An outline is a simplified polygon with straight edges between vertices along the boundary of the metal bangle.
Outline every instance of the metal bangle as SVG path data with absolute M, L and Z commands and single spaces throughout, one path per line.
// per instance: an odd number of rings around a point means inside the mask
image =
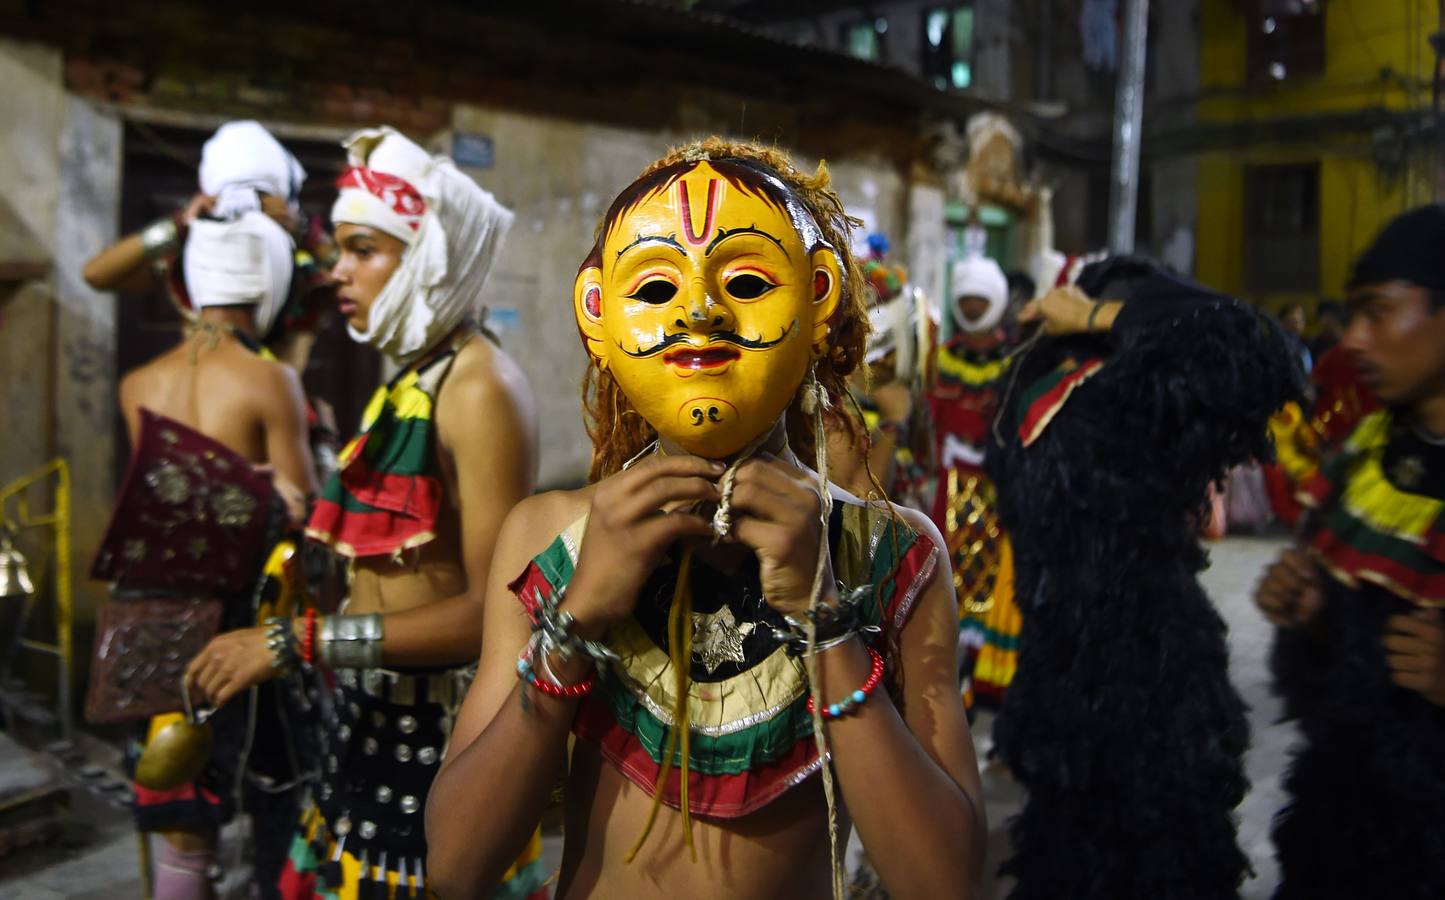
M 317 657 L 322 664 L 330 668 L 373 669 L 382 665 L 383 631 L 383 615 L 378 613 L 363 615 L 334 615 L 321 618 L 318 630 Z
M 146 259 L 154 259 L 169 255 L 178 248 L 180 241 L 180 231 L 174 219 L 170 217 L 163 217 L 147 225 L 140 233 L 141 242 Z
M 603 642 L 585 640 L 571 632 L 576 620 L 569 611 L 558 609 L 565 596 L 566 588 L 565 584 L 550 597 L 543 594 L 539 587 L 535 591 L 536 605 L 533 632 L 541 635 L 539 647 L 542 654 L 556 652 L 561 660 L 565 661 L 577 654 L 585 655 L 591 659 L 601 668 L 619 663 L 620 657 Z
M 812 654 L 808 654 L 806 650 L 800 654 L 806 656 L 811 655 L 816 656 L 826 651 L 850 642 L 863 634 L 870 628 L 874 631 L 878 630 L 876 626 L 871 626 L 860 630 L 847 633 L 825 641 L 820 641 L 814 645 Z
M 266 645 L 272 655 L 272 667 L 283 672 L 290 672 L 296 668 L 299 659 L 293 627 L 289 619 L 272 617 L 265 620 L 266 630 Z
M 873 585 L 851 588 L 838 581 L 838 606 L 834 607 L 821 606 L 807 611 L 805 617 L 814 621 L 814 651 L 831 648 L 856 635 L 879 633 L 879 626 L 868 624 L 861 614 L 862 604 L 872 595 Z M 797 617 L 783 615 L 787 628 L 772 627 L 774 638 L 784 645 L 789 656 L 800 656 L 808 654 L 807 623 Z

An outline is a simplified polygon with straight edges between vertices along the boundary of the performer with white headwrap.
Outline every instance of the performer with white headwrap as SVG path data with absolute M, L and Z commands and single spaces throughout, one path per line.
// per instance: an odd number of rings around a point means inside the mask
M 851 392 L 862 415 L 866 440 L 857 443 L 848 429 L 830 429 L 830 447 L 836 482 L 865 497 L 876 493 L 875 480 L 892 501 L 915 508 L 927 508 L 925 491 L 932 474 L 932 439 L 925 398 L 938 323 L 923 292 L 908 282 L 906 269 L 886 261 L 888 242 L 881 233 L 868 236 L 869 257 L 861 266 L 869 291 L 870 331 L 864 363 L 852 378 Z
M 341 255 L 332 273 L 351 336 L 380 350 L 400 371 L 370 402 L 358 436 L 341 452 L 341 469 L 326 485 L 308 523 L 307 534 L 349 560 L 353 576 L 344 614 L 288 620 L 281 640 L 267 644 L 264 630 L 227 644 L 218 640 L 195 668 L 198 682 L 218 704 L 245 687 L 290 666 L 330 670 L 316 685 L 323 770 L 279 886 L 287 898 L 389 896 L 388 889 L 424 895 L 426 846 L 421 811 L 459 704 L 481 643 L 483 587 L 500 523 L 513 505 L 532 491 L 538 463 L 533 397 L 520 370 L 479 322 L 481 289 L 513 215 L 445 157 L 435 156 L 388 127 L 358 133 L 346 142 L 350 167 L 341 178 L 332 216 Z M 509 877 L 508 897 L 532 897 L 544 883 L 538 836 Z
M 1008 282 L 997 262 L 982 256 L 971 256 L 954 262 L 950 274 L 951 302 L 947 306 L 953 333 L 937 352 L 935 378 L 929 399 L 936 431 L 939 469 L 932 519 L 944 533 L 953 563 L 955 588 L 960 599 L 960 640 L 965 649 L 963 696 L 971 712 L 975 703 L 997 708 L 1014 671 L 1021 619 L 1013 599 L 1011 554 L 1007 537 L 1000 531 L 996 511 L 996 489 L 983 470 L 985 448 L 997 408 L 1001 378 L 1008 364 L 1009 343 L 1001 326 L 1009 300 Z
M 153 473 L 164 467 L 146 461 L 141 422 L 159 415 L 222 443 L 249 461 L 272 467 L 278 482 L 294 489 L 292 516 L 301 518 L 300 495 L 316 492 L 318 482 L 308 442 L 307 413 L 297 373 L 268 356 L 259 341 L 273 330 L 295 282 L 294 240 L 277 218 L 286 218 L 304 173 L 289 153 L 254 121 L 224 125 L 205 145 L 200 178 L 202 191 L 183 217 L 161 221 L 107 249 L 87 266 L 86 277 L 99 287 L 129 288 L 158 274 L 144 264 L 152 262 L 168 277 L 184 271 L 184 281 L 173 280 L 178 296 L 186 299 L 188 326 L 179 344 L 124 376 L 120 386 L 120 403 L 138 456 L 131 469 Z M 164 836 L 157 844 L 153 894 L 159 900 L 210 897 L 216 832 L 240 807 L 253 816 L 257 838 L 249 861 L 258 880 L 273 880 L 285 857 L 286 845 L 273 839 L 278 826 L 296 816 L 296 798 L 289 790 L 258 790 L 256 776 L 271 785 L 290 783 L 299 775 L 284 734 L 276 695 L 260 691 L 251 710 L 241 704 L 212 719 L 218 745 L 199 777 L 135 784 L 137 827 Z M 154 548 L 178 570 L 205 542 L 198 531 L 171 528 Z M 251 582 L 224 597 L 223 627 L 247 627 L 256 621 L 251 583 L 261 576 L 259 561 Z M 146 743 L 149 747 L 180 714 L 156 716 L 151 722 Z M 144 528 L 139 516 L 122 524 Z
M 256 310 L 257 337 L 267 343 L 280 336 L 275 327 L 284 319 L 290 325 L 303 316 L 303 304 L 323 279 L 310 249 L 298 246 L 296 239 L 300 227 L 299 192 L 307 174 L 298 161 L 259 122 L 240 121 L 223 124 L 203 146 L 196 194 L 184 209 L 161 218 L 105 248 L 88 262 L 82 274 L 95 290 L 142 293 L 164 285 L 180 308 L 188 313 L 201 305 L 229 305 L 225 292 L 254 298 L 266 293 Z M 185 248 L 196 240 L 206 243 L 205 252 L 185 253 Z M 194 278 L 208 279 L 201 287 L 206 299 L 197 299 Z M 245 284 L 227 284 L 239 277 Z

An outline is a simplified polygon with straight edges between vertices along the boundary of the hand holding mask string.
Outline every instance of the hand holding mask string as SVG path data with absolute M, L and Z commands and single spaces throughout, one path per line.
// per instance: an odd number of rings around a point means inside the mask
M 788 585 L 776 599 L 791 611 L 790 631 L 779 639 L 793 656 L 836 645 L 828 535 L 832 510 L 823 419 L 831 397 L 840 396 L 864 351 L 868 327 L 866 307 L 850 286 L 863 280 L 848 246 L 854 225 L 829 183 L 826 167 L 806 175 L 775 149 L 709 139 L 661 159 L 615 199 L 599 229 L 597 242 L 577 273 L 572 296 L 579 329 L 592 360 L 584 395 L 594 450 L 592 480 L 602 480 L 659 447 L 657 437 L 699 459 L 731 461 L 708 475 L 712 507 L 685 510 L 704 519 L 715 542 L 739 542 L 739 530 L 755 541 L 734 500 L 737 487 L 752 484 L 754 463 L 783 420 L 814 432 L 819 522 L 792 509 L 787 525 L 796 538 L 818 536 L 817 558 L 785 554 L 766 537 L 756 548 L 762 562 Z M 677 548 L 677 580 L 664 631 L 669 668 L 671 720 L 656 762 L 653 809 L 629 860 L 646 839 L 661 802 L 678 806 L 684 820 L 684 841 L 691 847 L 690 814 L 716 806 L 710 798 L 694 804 L 700 773 L 691 773 L 689 707 L 711 702 L 690 692 L 694 619 L 688 580 L 696 545 Z M 805 769 L 822 768 L 829 805 L 835 893 L 842 896 L 834 794 L 822 717 L 813 717 L 816 756 Z M 805 670 L 818 691 L 815 659 L 788 673 L 804 692 Z M 795 478 L 769 464 L 758 469 L 757 478 Z

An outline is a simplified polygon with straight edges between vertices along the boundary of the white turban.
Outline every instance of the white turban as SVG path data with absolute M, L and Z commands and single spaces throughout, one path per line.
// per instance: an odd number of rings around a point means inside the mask
M 405 366 L 471 315 L 481 312 L 480 292 L 495 255 L 513 221 L 513 214 L 444 156 L 434 156 L 389 127 L 359 131 L 345 142 L 351 169 L 341 178 L 341 192 L 332 210 L 333 226 L 345 223 L 377 228 L 409 245 L 404 257 L 369 310 L 367 332 L 347 328 L 355 340 L 368 343 Z
M 951 293 L 954 301 L 948 305 L 955 324 L 962 331 L 973 333 L 991 330 L 999 325 L 1008 303 L 1008 286 L 1006 277 L 997 263 L 987 257 L 976 255 L 956 261 L 951 270 Z M 974 319 L 965 316 L 959 307 L 958 298 L 967 296 L 979 297 L 987 301 L 988 307 L 983 315 Z
M 916 289 L 906 286 L 893 300 L 884 302 L 870 308 L 869 313 L 872 328 L 865 355 L 865 362 L 871 365 L 884 358 L 890 351 L 895 353 L 895 370 L 900 378 L 911 376 L 916 338 L 916 318 L 917 310 Z
M 269 194 L 286 200 L 294 206 L 306 174 L 299 162 L 258 121 L 227 122 L 204 144 L 199 174 L 200 189 L 204 194 L 217 198 L 212 213 L 216 219 L 231 220 L 260 208 L 258 192 Z
M 292 280 L 294 243 L 285 229 L 264 213 L 251 210 L 230 221 L 199 218 L 190 225 L 183 252 L 184 281 L 193 306 L 198 309 L 213 306 L 254 305 L 258 337 L 266 337 L 288 297 Z

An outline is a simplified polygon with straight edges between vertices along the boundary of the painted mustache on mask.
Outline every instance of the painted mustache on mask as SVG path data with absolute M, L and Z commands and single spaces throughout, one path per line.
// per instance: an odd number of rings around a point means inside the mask
M 798 323 L 796 319 L 786 327 L 777 339 L 771 340 L 747 338 L 735 332 L 729 331 L 716 331 L 708 333 L 706 344 L 729 343 L 747 350 L 766 350 L 779 345 L 798 331 Z M 646 358 L 663 352 L 677 344 L 690 343 L 691 335 L 687 332 L 676 332 L 666 336 L 659 342 L 651 346 L 634 351 L 623 348 L 627 355 L 634 358 Z

